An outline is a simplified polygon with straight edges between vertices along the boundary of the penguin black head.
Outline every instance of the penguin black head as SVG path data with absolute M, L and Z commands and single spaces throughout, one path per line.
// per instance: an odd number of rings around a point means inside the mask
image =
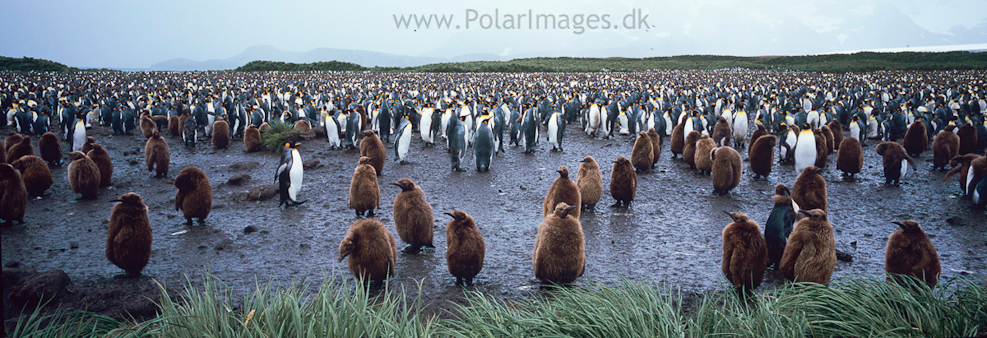
M 736 212 L 732 212 L 722 211 L 726 214 L 731 217 L 732 221 L 736 223 L 744 223 L 748 221 L 748 216 L 745 214 Z
M 109 201 L 112 202 L 117 203 L 117 202 L 126 204 L 131 205 L 139 205 L 143 204 L 140 195 L 132 192 L 131 193 L 127 193 L 121 196 L 120 198 Z
M 554 210 L 554 216 L 555 214 L 558 218 L 562 219 L 566 218 L 569 214 L 569 212 L 575 208 L 577 207 L 575 206 L 571 206 L 567 204 L 564 202 L 559 202 L 556 206 Z
M 403 178 L 394 183 L 390 183 L 392 184 L 399 187 L 404 191 L 410 191 L 416 188 L 415 183 L 411 180 L 407 178 Z
M 450 216 L 454 219 L 454 220 L 459 221 L 467 220 L 468 216 L 465 212 L 458 210 L 456 210 L 450 213 L 443 213 Z
M 775 187 L 775 194 L 778 195 L 786 196 L 790 196 L 790 190 L 783 184 L 777 184 Z
M 808 218 L 814 220 L 823 221 L 827 221 L 827 213 L 821 209 L 813 209 L 808 211 L 804 210 L 799 210 L 798 212 L 804 215 Z
M 921 231 L 921 228 L 917 222 L 912 220 L 903 220 L 905 221 L 897 222 L 892 222 L 892 223 L 897 225 L 905 232 L 916 232 Z
M 569 178 L 569 172 L 566 166 L 562 165 L 555 171 L 558 173 L 559 173 L 560 178 L 567 179 Z

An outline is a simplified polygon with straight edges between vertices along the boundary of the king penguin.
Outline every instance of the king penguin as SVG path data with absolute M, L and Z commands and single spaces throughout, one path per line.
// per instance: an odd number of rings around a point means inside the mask
M 476 139 L 473 146 L 475 160 L 476 162 L 477 172 L 488 172 L 495 150 L 494 136 L 488 124 L 490 117 L 485 114 L 481 119 L 475 135 Z
M 795 212 L 793 203 L 789 189 L 784 184 L 777 184 L 775 187 L 775 194 L 772 198 L 774 205 L 765 224 L 765 230 L 764 234 L 768 255 L 768 266 L 773 270 L 777 269 L 784 251 L 788 237 L 793 230 L 795 219 Z
M 551 114 L 548 124 L 548 141 L 552 146 L 554 151 L 563 151 L 562 144 L 565 128 L 565 122 L 561 112 L 556 112 Z
M 297 149 L 297 143 L 286 143 L 283 149 L 280 164 L 277 170 L 275 180 L 279 182 L 279 190 L 280 198 L 279 207 L 283 206 L 291 206 L 300 205 L 306 201 L 297 201 L 297 195 L 300 191 L 302 187 L 303 177 L 303 167 L 300 155 Z
M 83 120 L 77 117 L 75 121 L 74 126 L 72 132 L 72 137 L 70 138 L 72 141 L 71 147 L 72 151 L 80 151 L 85 143 L 87 138 L 85 124 Z
M 795 172 L 801 172 L 805 167 L 816 164 L 817 155 L 816 140 L 813 131 L 809 128 L 808 124 L 803 124 L 802 129 L 799 133 L 794 152 L 795 158 Z
M 326 137 L 331 149 L 337 149 L 341 148 L 340 129 L 336 119 L 331 113 L 327 113 L 323 118 L 324 122 L 324 126 Z
M 394 141 L 394 145 L 396 156 L 395 160 L 400 164 L 405 164 L 412 137 L 412 125 L 407 116 L 401 118 L 396 137 Z

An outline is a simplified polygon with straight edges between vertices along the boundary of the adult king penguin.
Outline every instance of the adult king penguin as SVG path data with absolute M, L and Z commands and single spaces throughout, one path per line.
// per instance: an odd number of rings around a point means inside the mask
M 294 206 L 303 204 L 306 201 L 297 201 L 297 194 L 301 191 L 303 179 L 303 167 L 301 158 L 297 149 L 298 143 L 286 143 L 282 151 L 281 161 L 277 170 L 275 179 L 279 184 L 279 193 L 280 197 L 279 206 Z
M 495 151 L 494 136 L 488 124 L 490 117 L 485 115 L 480 122 L 475 135 L 476 139 L 473 146 L 474 156 L 476 162 L 477 172 L 484 172 L 488 171 Z
M 548 141 L 552 146 L 554 151 L 563 151 L 562 144 L 565 128 L 565 121 L 561 112 L 556 112 L 551 114 L 548 124 Z
M 803 124 L 802 129 L 800 130 L 794 152 L 795 158 L 795 172 L 801 172 L 804 168 L 815 164 L 817 157 L 817 153 L 816 140 L 813 131 L 809 128 L 808 124 Z

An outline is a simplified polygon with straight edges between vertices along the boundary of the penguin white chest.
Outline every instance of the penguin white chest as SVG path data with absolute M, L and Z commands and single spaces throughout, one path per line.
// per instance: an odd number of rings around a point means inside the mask
M 800 172 L 806 167 L 814 164 L 816 157 L 816 150 L 815 139 L 812 132 L 804 131 L 799 134 L 797 143 L 795 149 L 795 171 Z
M 410 123 L 406 125 L 398 136 L 397 149 L 398 158 L 403 161 L 405 159 L 409 149 L 412 135 Z
M 288 190 L 289 196 L 293 201 L 297 201 L 297 194 L 301 191 L 303 179 L 303 164 L 299 153 L 296 149 L 292 149 L 292 165 L 289 171 L 290 183 Z
M 76 125 L 74 132 L 73 139 L 73 151 L 77 151 L 81 150 L 82 146 L 86 141 L 86 132 L 84 124 L 80 121 Z

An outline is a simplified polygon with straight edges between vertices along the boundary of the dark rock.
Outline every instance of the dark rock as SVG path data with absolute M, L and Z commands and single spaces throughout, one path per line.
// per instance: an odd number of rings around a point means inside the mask
M 20 284 L 12 286 L 10 291 L 9 298 L 13 303 L 19 307 L 35 306 L 50 301 L 57 302 L 70 281 L 69 277 L 63 270 L 52 270 L 26 277 Z M 6 270 L 4 274 L 6 277 Z
M 252 225 L 247 225 L 243 230 L 245 234 L 248 234 L 253 233 L 258 231 L 258 229 L 256 226 Z
M 231 185 L 238 186 L 248 183 L 252 180 L 251 176 L 247 174 L 241 173 L 242 174 L 237 174 L 228 179 L 227 184 Z
M 247 200 L 262 201 L 267 200 L 273 197 L 278 194 L 278 185 L 270 184 L 272 185 L 263 185 L 252 188 L 247 194 Z
M 228 168 L 232 171 L 242 171 L 251 170 L 259 167 L 261 163 L 254 161 L 247 161 L 243 162 L 239 162 L 231 164 Z
M 224 250 L 228 248 L 233 244 L 233 240 L 228 238 L 225 238 L 215 245 L 214 249 L 220 251 Z
M 77 241 L 70 241 L 69 244 L 71 249 L 75 249 L 79 248 L 79 242 Z
M 308 170 L 310 170 L 320 168 L 324 166 L 319 160 L 315 159 L 311 159 L 303 162 L 303 169 Z
M 953 216 L 946 219 L 946 222 L 951 225 L 956 226 L 963 226 L 966 224 L 965 223 L 962 218 L 961 218 L 957 216 Z
M 836 250 L 836 255 L 838 260 L 840 261 L 847 262 L 851 262 L 853 261 L 853 257 L 851 254 L 841 250 Z

